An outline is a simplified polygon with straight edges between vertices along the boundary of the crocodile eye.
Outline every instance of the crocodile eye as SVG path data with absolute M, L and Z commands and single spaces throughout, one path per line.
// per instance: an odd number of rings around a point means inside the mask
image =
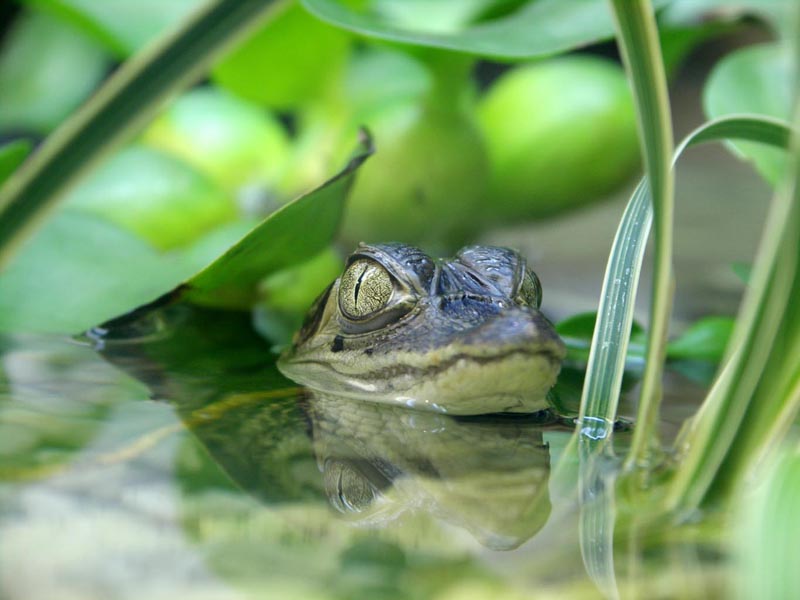
M 542 288 L 539 280 L 535 273 L 529 269 L 526 269 L 516 300 L 519 304 L 539 309 L 542 299 Z
M 356 320 L 368 317 L 387 306 L 393 295 L 394 287 L 391 277 L 385 268 L 376 262 L 368 259 L 359 259 L 350 264 L 342 276 L 339 287 L 339 305 L 342 312 L 346 317 Z

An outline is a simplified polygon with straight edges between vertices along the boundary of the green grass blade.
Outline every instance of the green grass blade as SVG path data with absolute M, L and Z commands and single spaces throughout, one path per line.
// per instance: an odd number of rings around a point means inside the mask
M 629 342 L 630 331 L 633 320 L 634 305 L 644 253 L 652 222 L 649 185 L 644 178 L 637 187 L 625 210 L 613 243 L 604 279 L 583 389 L 579 419 L 581 437 L 596 440 L 607 440 L 613 431 Z
M 7 263 L 16 248 L 56 204 L 72 184 L 101 157 L 123 141 L 152 116 L 166 98 L 196 81 L 229 46 L 260 25 L 281 3 L 274 0 L 215 0 L 191 19 L 184 27 L 155 44 L 121 66 L 118 70 L 87 104 L 50 136 L 38 151 L 0 188 L 0 267 Z
M 800 571 L 797 567 L 796 552 L 798 538 L 800 534 L 800 512 L 796 509 L 800 503 L 800 447 L 785 453 L 762 473 L 761 484 L 755 493 L 745 496 L 746 503 L 740 504 L 736 522 L 744 525 L 737 528 L 735 555 L 737 580 L 730 590 L 737 592 L 734 597 L 742 600 L 753 598 L 773 600 L 789 597 L 800 588 Z
M 793 309 L 800 293 L 800 140 L 795 135 L 792 162 L 792 180 L 777 192 L 772 204 L 756 258 L 750 283 L 742 305 L 733 338 L 730 359 L 709 393 L 708 397 L 680 442 L 685 455 L 671 485 L 667 499 L 667 508 L 690 511 L 706 501 L 723 499 L 732 487 L 763 453 L 779 441 L 768 436 L 783 435 L 800 407 L 797 388 L 800 327 Z M 787 423 L 776 422 L 781 418 L 789 419 Z M 800 107 L 795 122 L 800 122 Z
M 672 267 L 674 180 L 670 162 L 673 154 L 672 126 L 666 79 L 653 7 L 648 0 L 610 0 L 616 21 L 618 41 L 633 89 L 645 166 L 653 201 L 655 230 L 654 276 L 647 347 L 647 358 L 643 377 L 638 419 L 628 463 L 643 462 L 656 443 L 656 428 L 661 392 L 661 383 L 672 298 Z
M 581 403 L 580 426 L 581 437 L 605 442 L 610 436 L 615 419 L 627 352 L 635 298 L 647 239 L 652 221 L 652 211 L 647 180 L 643 179 L 637 188 L 627 206 L 616 235 L 605 274 L 598 313 L 591 345 Z M 752 141 L 779 147 L 787 147 L 790 134 L 787 124 L 766 117 L 742 115 L 722 118 L 705 124 L 690 134 L 677 148 L 673 165 L 687 148 L 703 143 L 732 139 Z

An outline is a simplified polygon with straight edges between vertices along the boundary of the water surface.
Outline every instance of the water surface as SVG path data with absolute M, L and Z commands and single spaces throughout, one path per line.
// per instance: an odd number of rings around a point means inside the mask
M 3 381 L 0 398 L 0 586 L 3 598 L 410 598 L 539 597 L 543 594 L 598 597 L 617 586 L 639 585 L 655 555 L 660 569 L 678 554 L 699 549 L 660 545 L 630 574 L 630 559 L 611 561 L 614 500 L 603 493 L 603 482 L 614 474 L 613 460 L 597 480 L 579 489 L 575 459 L 560 460 L 572 429 L 542 415 L 459 418 L 370 403 L 309 396 L 276 372 L 273 355 L 242 315 L 174 308 L 82 341 L 63 338 L 17 337 L 3 340 Z M 687 577 L 692 590 L 699 591 L 695 579 L 707 582 L 711 568 Z M 716 566 L 715 552 L 705 552 Z

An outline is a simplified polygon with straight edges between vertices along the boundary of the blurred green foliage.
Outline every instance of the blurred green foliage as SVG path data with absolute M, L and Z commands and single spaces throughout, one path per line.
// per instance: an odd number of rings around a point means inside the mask
M 94 90 L 103 77 L 110 63 L 108 56 L 98 44 L 84 35 L 79 29 L 42 13 L 23 13 L 6 35 L 0 56 L 0 131 L 46 133 L 55 128 Z
M 630 179 L 638 169 L 638 145 L 630 95 L 619 63 L 585 54 L 552 57 L 611 37 L 614 27 L 606 1 L 472 0 L 467 2 L 286 0 L 277 4 L 274 14 L 216 62 L 207 81 L 174 99 L 132 145 L 110 158 L 68 196 L 69 222 L 75 223 L 85 214 L 127 240 L 129 262 L 143 268 L 120 268 L 111 261 L 99 260 L 86 270 L 106 288 L 105 303 L 81 300 L 87 288 L 60 277 L 49 280 L 49 301 L 80 312 L 68 320 L 42 309 L 29 319 L 7 319 L 3 328 L 60 332 L 68 323 L 83 324 L 109 317 L 99 306 L 133 308 L 149 293 L 158 296 L 215 259 L 265 216 L 319 185 L 344 165 L 363 125 L 371 131 L 378 152 L 362 167 L 342 218 L 338 208 L 283 224 L 280 236 L 261 229 L 258 252 L 278 256 L 281 270 L 308 259 L 325 239 L 333 239 L 341 220 L 339 252 L 348 252 L 357 241 L 405 240 L 441 253 L 474 239 L 488 227 L 554 216 L 580 205 L 600 200 Z M 197 0 L 161 3 L 151 1 L 23 0 L 0 51 L 0 135 L 29 135 L 33 141 L 62 124 L 78 104 L 88 99 L 114 61 L 131 57 L 162 35 L 177 30 L 203 4 Z M 43 229 L 0 278 L 0 287 L 20 303 L 33 291 L 21 271 L 73 273 L 92 251 L 115 255 L 77 227 L 60 230 L 57 245 Z M 273 284 L 233 283 L 245 271 L 255 274 L 265 259 L 247 258 L 228 279 L 227 289 L 194 296 L 197 302 L 244 308 L 266 294 L 267 304 L 283 296 Z M 699 34 L 679 42 L 676 57 L 712 32 L 708 24 L 732 21 L 710 4 L 691 10 L 663 0 L 665 26 Z M 280 301 L 283 339 L 311 300 L 304 293 L 293 311 Z M 13 170 L 24 151 L 18 144 L 0 150 L 0 172 Z M 322 289 L 332 270 L 298 267 L 311 279 L 303 289 Z M 741 64 L 731 59 L 711 81 L 721 80 L 725 72 L 759 69 L 762 62 Z M 328 232 L 311 246 L 302 243 L 314 228 Z M 763 70 L 762 89 L 781 74 Z M 525 63 L 504 66 L 495 59 Z

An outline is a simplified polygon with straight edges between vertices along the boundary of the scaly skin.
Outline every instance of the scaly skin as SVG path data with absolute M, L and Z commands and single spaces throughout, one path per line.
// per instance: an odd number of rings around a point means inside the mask
M 283 374 L 318 392 L 463 415 L 496 412 L 532 412 L 548 408 L 546 394 L 555 382 L 566 349 L 550 323 L 538 310 L 541 294 L 538 281 L 519 254 L 507 249 L 484 246 L 465 247 L 451 260 L 434 260 L 415 247 L 400 244 L 361 245 L 348 261 L 348 268 L 355 269 L 336 280 L 313 306 L 304 326 L 278 364 Z M 388 273 L 394 289 L 387 293 L 384 270 Z M 378 265 L 370 271 L 363 265 Z

